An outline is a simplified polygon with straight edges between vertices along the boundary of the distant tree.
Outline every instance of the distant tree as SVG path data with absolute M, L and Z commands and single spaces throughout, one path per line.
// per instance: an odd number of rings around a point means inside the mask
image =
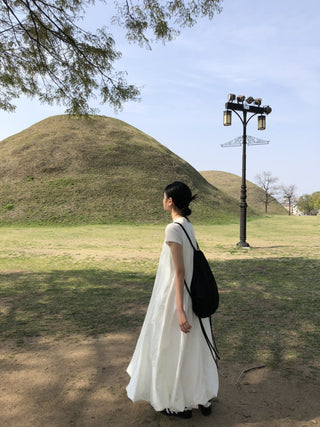
M 284 185 L 280 187 L 283 195 L 284 200 L 286 200 L 288 204 L 288 208 L 289 214 L 290 216 L 292 212 L 293 200 L 294 202 L 296 188 L 295 185 L 285 186 Z
M 108 103 L 118 109 L 125 101 L 137 99 L 140 91 L 134 86 L 126 83 L 125 73 L 115 71 L 114 63 L 122 54 L 115 49 L 114 37 L 105 28 L 97 29 L 95 33 L 88 32 L 78 25 L 86 8 L 95 3 L 95 0 L 1 0 L 0 8 L 0 109 L 12 112 L 15 108 L 12 101 L 23 94 L 32 97 L 37 97 L 42 102 L 51 104 L 56 103 L 66 106 L 68 113 L 77 114 L 93 112 L 89 105 L 89 99 L 98 96 L 103 103 Z M 182 27 L 192 27 L 200 16 L 212 19 L 214 14 L 220 12 L 222 0 L 175 0 L 164 2 L 160 0 L 114 0 L 116 10 L 114 18 L 106 16 L 104 20 L 123 27 L 128 39 L 150 48 L 152 37 L 163 42 L 172 40 Z
M 307 215 L 310 215 L 314 208 L 314 203 L 312 195 L 306 194 L 305 194 L 301 196 L 298 201 L 297 204 L 298 209 L 303 213 Z
M 318 191 L 313 193 L 312 192 L 312 197 L 313 201 L 314 209 L 320 209 L 320 191 Z
M 267 213 L 269 204 L 275 201 L 275 195 L 279 192 L 279 187 L 274 184 L 280 179 L 272 176 L 271 172 L 264 171 L 260 174 L 256 175 L 255 180 L 258 186 L 263 190 L 256 193 L 258 200 L 264 203 L 265 209 L 265 213 Z

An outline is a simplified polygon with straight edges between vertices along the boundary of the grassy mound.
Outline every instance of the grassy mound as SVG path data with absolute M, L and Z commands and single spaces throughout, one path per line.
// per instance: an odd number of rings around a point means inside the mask
M 39 224 L 62 223 L 70 224 L 131 222 L 135 223 L 167 221 L 167 215 L 163 214 L 162 204 L 163 188 L 169 183 L 175 180 L 185 181 L 199 196 L 199 200 L 194 206 L 193 222 L 228 222 L 236 220 L 239 214 L 237 201 L 217 188 L 211 185 L 189 164 L 152 138 L 139 130 L 117 119 L 99 116 L 84 118 L 78 118 L 61 115 L 48 118 L 15 135 L 0 142 L 0 220 L 2 224 L 17 223 L 34 223 Z
M 241 177 L 234 174 L 220 171 L 202 171 L 201 174 L 207 181 L 229 195 L 238 200 L 240 199 Z M 247 180 L 246 182 L 247 186 L 247 202 L 250 207 L 262 213 L 266 212 L 265 211 L 265 207 L 263 202 L 260 200 L 263 199 L 263 190 L 258 186 L 251 182 Z M 287 215 L 288 211 L 275 199 L 268 205 L 268 214 Z

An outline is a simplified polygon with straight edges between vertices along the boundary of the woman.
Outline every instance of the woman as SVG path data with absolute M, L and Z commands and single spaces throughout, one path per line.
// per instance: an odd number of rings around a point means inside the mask
M 187 217 L 192 213 L 188 205 L 195 198 L 186 184 L 179 182 L 175 182 L 165 187 L 163 202 L 164 210 L 171 213 L 172 221 L 166 228 L 165 237 L 153 290 L 148 309 L 136 347 L 127 371 L 131 377 L 127 390 L 128 397 L 133 401 L 144 400 L 150 403 L 156 411 L 160 411 L 166 415 L 188 418 L 192 417 L 192 409 L 199 407 L 204 415 L 209 415 L 211 411 L 211 399 L 217 396 L 218 388 L 218 376 L 216 366 L 202 333 L 199 320 L 192 310 L 191 296 L 184 289 L 184 278 L 188 285 L 191 281 L 193 270 L 193 249 L 178 222 L 182 224 L 188 233 L 195 246 L 196 240 L 193 228 Z M 207 335 L 211 336 L 209 319 L 203 319 Z

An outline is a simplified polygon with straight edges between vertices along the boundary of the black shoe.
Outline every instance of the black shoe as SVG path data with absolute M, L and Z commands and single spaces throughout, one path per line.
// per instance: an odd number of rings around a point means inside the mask
M 212 410 L 212 405 L 210 402 L 210 406 L 206 407 L 202 405 L 199 405 L 199 408 L 202 414 L 202 415 L 207 416 L 209 416 L 211 414 Z
M 192 416 L 192 410 L 187 410 L 180 412 L 176 412 L 172 411 L 169 409 L 165 409 L 160 412 L 164 415 L 171 416 L 173 416 L 183 418 L 185 419 L 193 417 Z

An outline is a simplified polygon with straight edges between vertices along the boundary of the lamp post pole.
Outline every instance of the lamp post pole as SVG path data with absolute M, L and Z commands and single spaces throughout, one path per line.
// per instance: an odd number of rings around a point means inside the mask
M 245 247 L 249 247 L 249 245 L 246 241 L 246 230 L 247 204 L 246 200 L 247 196 L 246 175 L 246 148 L 247 144 L 246 141 L 246 132 L 247 120 L 246 122 L 247 113 L 245 110 L 243 113 L 243 131 L 242 154 L 242 179 L 240 197 L 240 240 L 237 246 Z
M 266 125 L 266 120 L 265 115 L 271 113 L 272 109 L 268 106 L 261 107 L 261 99 L 254 99 L 250 97 L 245 100 L 245 96 L 237 96 L 237 101 L 238 102 L 233 102 L 236 98 L 235 94 L 229 94 L 229 101 L 225 105 L 226 109 L 224 112 L 224 126 L 231 126 L 231 110 L 240 118 L 243 126 L 242 151 L 242 176 L 240 196 L 240 240 L 236 246 L 247 247 L 251 246 L 246 241 L 247 204 L 246 167 L 246 157 L 247 135 L 247 124 L 252 118 L 258 114 L 258 130 L 264 130 Z M 238 112 L 242 112 L 242 117 Z M 248 113 L 252 114 L 248 117 Z M 255 105 L 249 105 L 253 103 Z

